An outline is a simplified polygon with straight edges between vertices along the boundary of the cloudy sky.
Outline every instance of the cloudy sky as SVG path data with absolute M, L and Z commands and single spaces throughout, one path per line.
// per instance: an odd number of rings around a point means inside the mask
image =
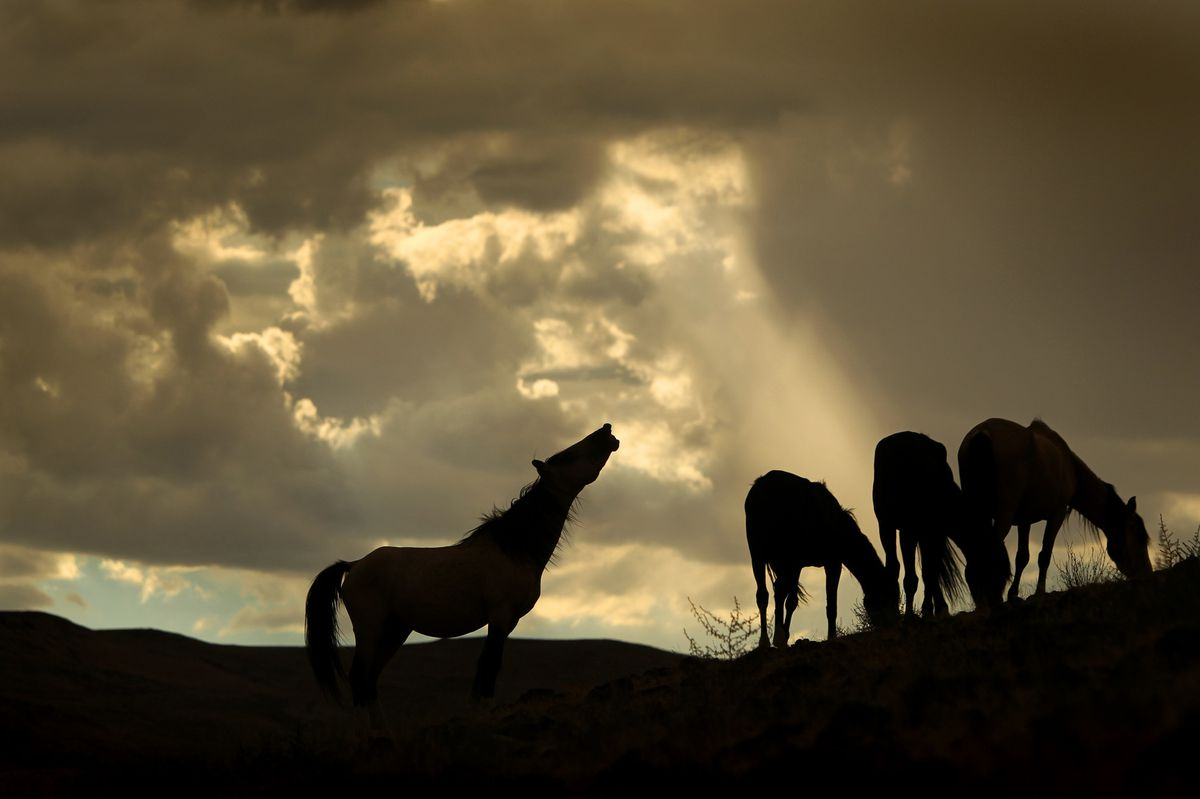
M 530 465 L 610 420 L 623 446 L 582 500 L 579 525 L 517 635 L 616 638 L 684 649 L 689 597 L 716 610 L 754 602 L 741 505 L 752 479 L 773 467 L 824 480 L 876 540 L 870 497 L 872 447 L 889 432 L 919 429 L 955 450 L 965 431 L 986 417 L 1045 418 L 1124 497 L 1135 493 L 1148 524 L 1190 533 L 1200 522 L 1200 225 L 1200 13 L 1194 3 L 897 3 L 694 0 L 403 0 L 336 4 L 307 0 L 5 0 L 0 22 L 0 607 L 45 609 L 92 627 L 155 626 L 225 643 L 298 642 L 307 582 L 334 559 L 356 559 L 380 544 L 449 544 L 533 477 Z M 816 598 L 792 626 L 794 634 L 823 636 L 822 575 L 803 579 Z M 842 580 L 842 622 L 850 625 L 857 585 Z M 1067 529 L 1060 545 L 1088 543 L 1081 529 Z

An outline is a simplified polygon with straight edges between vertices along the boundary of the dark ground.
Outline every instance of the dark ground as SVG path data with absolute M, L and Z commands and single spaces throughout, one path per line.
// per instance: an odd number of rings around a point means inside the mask
M 4 795 L 146 791 L 243 794 L 368 790 L 397 795 L 458 787 L 492 790 L 502 784 L 552 793 L 642 795 L 688 791 L 711 796 L 778 782 L 801 794 L 826 785 L 850 792 L 880 786 L 899 795 L 1197 796 L 1200 750 L 1200 562 L 1193 559 L 1142 582 L 1095 585 L 1023 602 L 988 617 L 975 612 L 817 643 L 802 641 L 786 652 L 757 652 L 734 662 L 698 661 L 614 641 L 510 641 L 495 705 L 476 709 L 464 702 L 480 641 L 456 641 L 405 647 L 387 672 L 380 690 L 397 734 L 395 752 L 367 752 L 350 713 L 321 703 L 298 649 L 221 647 L 155 631 L 93 632 L 41 613 L 0 613 L 0 782 Z

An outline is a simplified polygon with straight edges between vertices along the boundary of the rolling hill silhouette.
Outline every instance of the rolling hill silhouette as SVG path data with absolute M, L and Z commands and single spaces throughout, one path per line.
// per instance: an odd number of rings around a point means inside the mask
M 400 790 L 516 784 L 579 794 L 736 789 L 770 785 L 783 775 L 808 789 L 825 785 L 851 790 L 882 784 L 929 793 L 1099 795 L 1188 795 L 1195 786 L 1194 743 L 1200 739 L 1200 561 L 1192 559 L 1143 581 L 1095 585 L 1019 603 L 992 614 L 961 614 L 818 643 L 802 641 L 786 652 L 758 651 L 733 662 L 702 661 L 612 641 L 553 642 L 513 640 L 495 705 L 467 707 L 465 696 L 480 641 L 412 645 L 386 671 L 380 688 L 398 741 L 395 753 L 369 755 L 357 747 L 349 712 L 321 703 L 299 649 L 222 647 L 154 631 L 91 632 L 42 613 L 0 613 L 0 760 L 6 781 L 37 792 L 156 785 L 166 778 L 194 790 L 294 791 L 320 784 Z

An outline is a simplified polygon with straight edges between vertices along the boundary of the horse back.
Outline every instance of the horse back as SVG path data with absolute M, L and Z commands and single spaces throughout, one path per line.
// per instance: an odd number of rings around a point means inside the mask
M 874 463 L 873 502 L 877 516 L 887 519 L 902 527 L 911 524 L 929 524 L 948 517 L 957 503 L 959 490 L 947 461 L 947 452 L 944 445 L 923 434 L 912 432 L 901 432 L 886 437 L 877 444 Z
M 777 568 L 779 564 L 786 563 L 796 567 L 807 565 L 822 565 L 837 557 L 837 538 L 843 525 L 842 517 L 846 513 L 825 485 L 784 471 L 774 470 L 757 479 L 748 492 L 745 503 L 747 538 L 752 558 L 767 561 Z
M 343 600 L 352 621 L 359 617 L 387 618 L 425 635 L 444 638 L 466 634 L 484 626 L 498 613 L 513 617 L 513 622 L 530 611 L 539 597 L 541 570 L 505 555 L 492 541 L 475 541 L 451 546 L 425 548 L 407 547 L 380 547 L 358 561 L 346 576 L 342 588 Z
M 1073 455 L 1060 436 L 1038 419 L 1028 427 L 1003 419 L 989 419 L 974 428 L 964 439 L 959 455 L 963 490 L 978 498 L 984 495 L 993 516 L 1005 511 L 1017 523 L 1031 523 L 1045 519 L 1067 506 L 1075 491 Z

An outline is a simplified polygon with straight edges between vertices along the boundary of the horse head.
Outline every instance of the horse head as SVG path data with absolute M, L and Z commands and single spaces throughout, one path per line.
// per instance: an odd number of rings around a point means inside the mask
M 1132 579 L 1147 576 L 1153 571 L 1148 553 L 1149 537 L 1142 519 L 1136 510 L 1136 497 L 1131 497 L 1128 503 L 1122 501 L 1110 485 L 1109 491 L 1107 520 L 1105 524 L 1100 526 L 1106 537 L 1106 549 L 1111 559 L 1124 576 Z
M 532 463 L 543 484 L 559 493 L 573 498 L 587 485 L 596 480 L 611 454 L 619 448 L 619 440 L 613 437 L 611 424 L 605 423 L 602 427 L 571 446 L 543 461 L 535 459 Z

